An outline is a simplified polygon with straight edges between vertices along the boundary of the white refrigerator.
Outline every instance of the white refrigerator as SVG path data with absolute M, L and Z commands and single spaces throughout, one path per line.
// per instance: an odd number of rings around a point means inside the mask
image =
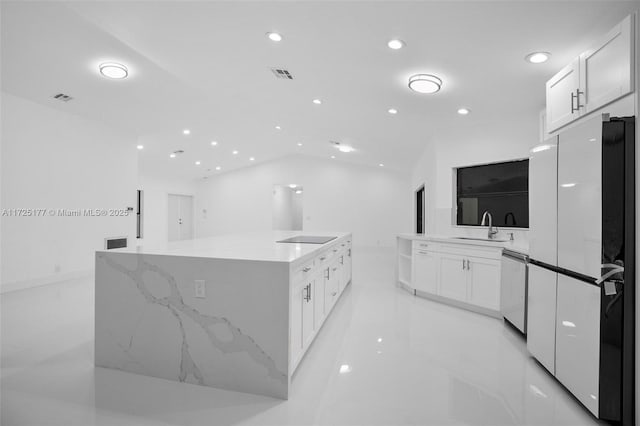
M 581 124 L 563 131 L 554 139 L 533 149 L 530 160 L 530 262 L 527 349 L 586 407 L 598 418 L 634 425 L 633 399 L 634 375 L 635 273 L 634 269 L 635 235 L 635 153 L 634 149 L 635 121 L 633 117 L 611 118 L 606 115 L 597 115 Z

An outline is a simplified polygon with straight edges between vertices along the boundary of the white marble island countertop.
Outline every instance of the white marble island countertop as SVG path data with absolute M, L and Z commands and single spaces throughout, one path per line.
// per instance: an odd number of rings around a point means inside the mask
M 505 241 L 500 241 L 485 239 L 479 237 L 461 236 L 453 236 L 431 235 L 408 233 L 398 234 L 398 237 L 407 239 L 428 241 L 445 243 L 450 244 L 472 245 L 479 246 L 500 248 L 523 254 L 528 255 L 529 251 L 529 246 L 528 241 L 523 240 Z
M 109 250 L 101 250 L 97 252 L 122 253 L 131 253 L 153 255 L 163 255 L 221 259 L 278 262 L 292 262 L 309 258 L 319 251 L 328 247 L 342 238 L 348 236 L 350 232 L 304 231 L 262 231 L 240 234 L 234 234 L 188 240 L 175 241 L 162 244 L 148 245 Z M 295 236 L 333 236 L 337 238 L 323 244 L 278 243 L 278 241 Z

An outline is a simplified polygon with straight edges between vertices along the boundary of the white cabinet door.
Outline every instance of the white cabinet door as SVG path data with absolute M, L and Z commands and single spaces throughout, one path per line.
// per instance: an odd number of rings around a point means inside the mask
M 600 288 L 596 286 L 559 274 L 558 279 L 556 333 L 556 377 L 597 417 L 598 415 L 599 377 L 600 319 Z
M 305 350 L 310 343 L 313 336 L 314 329 L 314 299 L 313 295 L 314 289 L 314 281 L 310 280 L 303 288 L 302 297 L 302 346 Z
M 467 302 L 467 283 L 466 258 L 454 255 L 442 254 L 440 257 L 440 278 L 439 295 L 461 301 Z
M 414 267 L 413 276 L 413 287 L 417 290 L 434 294 L 438 294 L 437 287 L 437 258 L 435 253 L 422 250 L 418 250 L 414 253 L 413 260 Z
M 495 260 L 476 258 L 467 259 L 468 291 L 468 301 L 474 305 L 498 311 L 500 308 L 500 276 L 501 270 L 499 262 Z
M 292 295 L 291 306 L 290 344 L 291 348 L 291 356 L 295 363 L 302 354 L 303 346 L 303 340 L 302 336 L 303 332 L 303 305 L 304 301 L 303 299 L 305 292 L 305 286 L 299 285 L 294 290 Z
M 556 136 L 545 141 L 540 145 L 533 148 L 529 163 L 529 218 L 530 222 L 529 241 L 529 254 L 531 258 L 555 266 L 557 265 L 557 228 L 558 154 L 558 137 Z
M 317 331 L 323 322 L 326 314 L 325 299 L 325 281 L 322 275 L 315 276 L 314 285 L 313 295 L 314 303 L 314 327 Z
M 629 16 L 615 27 L 592 49 L 580 55 L 580 86 L 584 94 L 580 97 L 584 108 L 581 113 L 589 113 L 633 91 L 633 41 L 632 37 L 633 31 L 632 22 L 634 16 Z
M 600 271 L 602 243 L 602 215 L 601 211 L 602 189 L 601 179 L 602 149 L 602 118 L 599 114 L 580 125 L 566 130 L 560 135 L 558 157 L 558 266 L 576 272 L 592 277 L 600 277 Z
M 527 331 L 527 350 L 549 371 L 555 375 L 555 356 L 556 306 L 557 273 L 551 271 L 532 264 L 529 265 Z
M 547 131 L 551 132 L 567 124 L 575 119 L 579 116 L 579 111 L 575 97 L 580 82 L 579 75 L 579 60 L 577 57 L 573 62 L 564 68 L 549 80 L 546 84 L 546 97 Z

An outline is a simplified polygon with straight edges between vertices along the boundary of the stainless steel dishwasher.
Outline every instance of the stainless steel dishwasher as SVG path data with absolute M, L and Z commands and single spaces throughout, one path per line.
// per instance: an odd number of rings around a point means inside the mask
M 526 335 L 527 325 L 527 298 L 528 276 L 528 256 L 523 254 L 505 249 L 502 254 L 501 293 L 501 312 L 504 318 L 524 334 Z

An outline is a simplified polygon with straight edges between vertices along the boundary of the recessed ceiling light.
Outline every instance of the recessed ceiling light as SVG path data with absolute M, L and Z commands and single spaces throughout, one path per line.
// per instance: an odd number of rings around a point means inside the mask
M 288 186 L 293 189 L 295 189 L 297 186 L 297 184 L 289 184 Z
M 429 74 L 417 74 L 410 77 L 408 85 L 410 89 L 416 92 L 425 94 L 429 94 L 438 92 L 441 88 L 442 84 L 442 80 L 436 76 Z
M 278 125 L 274 127 L 276 128 L 274 129 L 281 130 L 281 126 Z
M 125 79 L 128 75 L 128 71 L 127 67 L 121 64 L 113 62 L 107 62 L 99 65 L 99 69 L 101 74 L 105 77 L 113 79 Z
M 184 129 L 183 132 L 184 135 L 190 135 L 191 131 L 188 129 Z
M 274 32 L 268 32 L 266 34 L 269 39 L 273 41 L 278 42 L 282 40 L 282 36 L 278 33 Z
M 379 167 L 384 167 L 384 165 L 385 164 L 381 163 L 380 162 Z
M 525 56 L 525 60 L 528 62 L 536 64 L 543 63 L 547 61 L 551 55 L 550 53 L 546 52 L 534 52 Z
M 457 113 L 461 115 L 465 115 L 469 114 L 470 110 L 467 108 L 459 108 L 457 111 Z
M 336 158 L 334 154 L 333 156 L 332 154 L 331 159 L 335 159 Z
M 339 145 L 338 148 L 338 150 L 344 153 L 349 153 L 354 151 L 355 149 L 349 146 L 345 145 Z
M 255 158 L 254 157 L 250 157 L 249 160 L 250 161 L 255 161 Z
M 221 168 L 220 166 L 216 166 L 215 169 L 216 170 L 218 171 L 222 169 Z
M 176 154 L 175 153 L 171 153 L 170 156 L 170 158 L 175 158 L 176 156 Z
M 199 165 L 202 163 L 199 161 L 195 161 L 195 165 Z
M 213 146 L 217 146 L 218 142 L 216 141 L 211 141 L 211 145 Z
M 300 147 L 304 145 L 301 143 L 297 143 L 297 147 L 298 146 Z
M 352 367 L 346 364 L 342 365 L 341 365 L 339 370 L 340 374 L 344 374 L 348 373 L 352 371 Z
M 139 150 L 145 149 L 144 148 L 144 146 L 142 145 L 137 145 L 136 149 L 137 148 Z
M 240 152 L 236 150 L 232 151 L 233 156 L 234 155 L 236 155 Z
M 313 103 L 318 105 L 322 104 L 322 101 L 319 99 L 315 99 L 314 98 Z
M 394 108 L 390 108 L 389 110 L 388 108 L 388 113 L 390 114 L 394 114 L 394 115 L 398 113 L 398 110 Z
M 397 50 L 402 48 L 406 45 L 405 44 L 402 40 L 397 39 L 393 39 L 388 42 L 388 47 L 394 50 Z
M 382 338 L 378 338 L 377 341 L 379 343 L 381 343 L 383 339 Z
M 539 145 L 532 148 L 531 151 L 532 153 L 536 153 L 544 151 L 549 149 L 553 146 L 546 144 L 544 145 Z

